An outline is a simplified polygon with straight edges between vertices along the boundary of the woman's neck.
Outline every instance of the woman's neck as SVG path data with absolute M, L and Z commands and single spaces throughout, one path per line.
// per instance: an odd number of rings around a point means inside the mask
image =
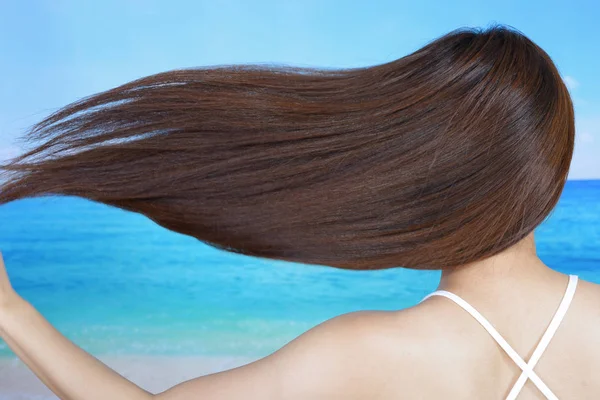
M 545 265 L 537 255 L 533 232 L 515 245 L 496 255 L 484 260 L 443 271 L 438 289 L 450 291 L 456 293 L 468 294 L 472 297 L 484 296 L 489 297 L 497 293 L 526 288 L 534 293 L 536 288 L 547 288 L 549 282 L 559 285 L 565 280 L 564 275 L 557 272 Z

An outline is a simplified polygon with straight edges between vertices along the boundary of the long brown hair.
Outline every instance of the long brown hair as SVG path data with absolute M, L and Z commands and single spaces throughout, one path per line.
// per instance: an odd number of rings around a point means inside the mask
M 3 181 L 0 185 L 0 204 L 23 198 L 47 195 L 77 196 L 142 214 L 169 230 L 189 235 L 217 248 L 254 256 L 351 269 L 380 269 L 394 267 L 443 269 L 487 258 L 520 241 L 545 219 L 557 203 L 567 177 L 574 145 L 574 113 L 569 93 L 549 55 L 519 31 L 502 25 L 481 29 L 459 29 L 433 41 L 408 56 L 381 65 L 346 69 L 324 69 L 258 65 L 231 65 L 169 71 L 145 77 L 67 105 L 32 127 L 25 138 L 36 146 L 2 167 Z

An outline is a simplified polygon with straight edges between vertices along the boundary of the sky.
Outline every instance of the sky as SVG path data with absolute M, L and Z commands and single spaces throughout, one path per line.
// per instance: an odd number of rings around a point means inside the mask
M 595 0 L 581 1 L 454 1 L 424 0 L 415 1 L 387 0 L 339 1 L 317 0 L 198 0 L 194 1 L 122 0 L 84 1 L 0 0 L 0 160 L 17 155 L 20 149 L 17 139 L 33 124 L 59 108 L 83 97 L 112 88 L 137 78 L 169 70 L 201 66 L 246 63 L 272 63 L 311 67 L 343 68 L 375 65 L 405 56 L 445 33 L 460 27 L 484 27 L 494 24 L 506 24 L 518 29 L 543 48 L 553 59 L 570 90 L 574 101 L 576 118 L 576 144 L 569 179 L 600 179 L 600 22 L 600 2 Z

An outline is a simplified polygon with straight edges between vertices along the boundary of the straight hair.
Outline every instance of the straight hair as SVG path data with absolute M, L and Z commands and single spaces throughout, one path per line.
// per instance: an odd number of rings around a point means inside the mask
M 358 270 L 393 268 L 446 269 L 490 257 L 520 241 L 546 219 L 558 201 L 567 178 L 574 145 L 574 112 L 569 93 L 549 55 L 519 31 L 505 26 L 493 26 L 486 29 L 464 28 L 450 32 L 401 59 L 368 67 L 337 69 L 304 68 L 278 65 L 230 65 L 174 70 L 148 76 L 79 100 L 55 112 L 28 130 L 24 139 L 35 146 L 1 166 L 0 205 L 22 198 L 53 195 L 76 196 L 144 215 L 157 224 L 223 250 L 259 257 Z

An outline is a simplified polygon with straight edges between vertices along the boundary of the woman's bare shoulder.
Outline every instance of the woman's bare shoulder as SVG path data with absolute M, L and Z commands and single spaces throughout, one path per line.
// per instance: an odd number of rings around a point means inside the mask
M 410 382 L 417 365 L 410 368 L 411 360 L 419 360 L 414 354 L 416 348 L 409 338 L 413 329 L 406 327 L 402 328 L 407 312 L 369 311 L 360 311 L 344 314 L 327 320 L 302 334 L 274 353 L 252 363 L 230 370 L 185 382 L 159 395 L 158 398 L 166 400 L 186 400 L 201 393 L 205 399 L 249 398 L 302 400 L 309 399 L 377 399 L 390 398 L 391 384 L 395 389 L 404 386 L 403 382 Z
M 307 345 L 306 350 L 314 354 L 313 364 L 330 363 L 330 367 L 336 370 L 337 374 L 329 374 L 332 396 L 335 392 L 342 398 L 352 399 L 377 398 L 390 398 L 390 393 L 397 393 L 401 389 L 404 394 L 410 393 L 413 388 L 422 388 L 421 381 L 429 375 L 432 354 L 437 350 L 431 348 L 432 338 L 431 321 L 424 312 L 415 307 L 397 311 L 357 311 L 338 316 L 327 321 L 301 336 L 298 340 L 312 342 L 311 351 Z M 329 349 L 322 353 L 323 348 Z
M 441 335 L 440 329 L 431 329 L 435 324 L 426 309 L 418 310 L 420 306 L 399 311 L 361 311 L 348 313 L 329 319 L 302 334 L 274 353 L 252 363 L 230 370 L 185 382 L 157 396 L 157 398 L 167 400 L 186 400 L 200 394 L 207 400 L 237 398 L 305 400 L 334 399 L 380 399 L 397 398 L 399 392 L 409 397 L 413 394 L 435 398 L 440 391 L 434 391 L 434 383 L 427 383 L 427 377 L 431 376 L 431 363 L 438 364 L 435 359 L 440 347 L 449 341 L 431 340 L 433 335 Z
M 571 326 L 573 331 L 580 337 L 589 333 L 590 339 L 595 337 L 595 343 L 600 352 L 600 285 L 592 282 L 580 279 L 578 285 L 573 302 L 565 318 L 572 322 L 567 326 Z
M 600 298 L 600 284 L 585 280 L 579 278 L 578 287 L 578 291 L 583 292 L 583 296 L 590 299 L 594 301 Z
M 581 324 L 585 325 L 587 331 L 592 331 L 598 334 L 597 336 L 600 344 L 600 285 L 592 282 L 580 279 L 578 285 L 572 305 L 569 312 L 572 316 L 571 320 L 577 321 Z M 570 317 L 568 313 L 566 318 Z

